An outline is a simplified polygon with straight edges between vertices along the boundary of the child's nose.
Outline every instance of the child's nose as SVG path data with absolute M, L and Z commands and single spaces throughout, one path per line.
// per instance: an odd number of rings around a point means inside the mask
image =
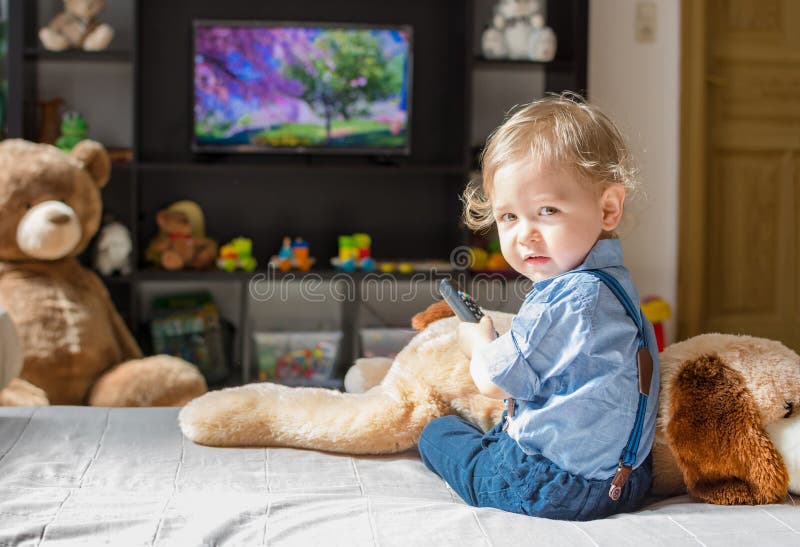
M 542 237 L 541 233 L 538 228 L 535 224 L 530 222 L 524 223 L 520 232 L 520 241 L 523 243 L 540 241 Z

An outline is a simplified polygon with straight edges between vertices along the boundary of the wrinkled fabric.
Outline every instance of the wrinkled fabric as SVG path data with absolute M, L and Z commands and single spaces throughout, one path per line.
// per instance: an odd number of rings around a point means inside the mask
M 178 408 L 99 408 L 57 407 L 0 407 L 0 545 L 49 546 L 63 545 L 176 546 L 291 546 L 404 547 L 422 545 L 470 547 L 492 545 L 548 545 L 570 547 L 596 547 L 600 545 L 796 545 L 800 523 L 799 500 L 768 506 L 721 506 L 694 502 L 686 496 L 656 500 L 640 511 L 588 522 L 569 522 L 537 518 L 466 505 L 436 475 L 427 470 L 414 451 L 388 456 L 351 456 L 285 448 L 218 448 L 195 445 L 182 436 L 177 423 Z

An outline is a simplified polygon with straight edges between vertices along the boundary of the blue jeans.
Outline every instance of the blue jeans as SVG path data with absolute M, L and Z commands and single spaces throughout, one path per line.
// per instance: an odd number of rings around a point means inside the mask
M 587 479 L 563 470 L 543 456 L 525 454 L 516 442 L 502 430 L 500 424 L 485 434 L 474 425 L 456 416 L 445 416 L 429 423 L 422 432 L 419 442 L 419 451 L 426 466 L 442 478 L 470 505 L 482 507 L 493 507 L 516 513 L 561 520 L 589 520 L 635 510 L 642 504 L 650 488 L 652 477 L 650 457 L 629 476 L 619 500 L 613 502 L 608 494 L 612 479 L 602 480 Z

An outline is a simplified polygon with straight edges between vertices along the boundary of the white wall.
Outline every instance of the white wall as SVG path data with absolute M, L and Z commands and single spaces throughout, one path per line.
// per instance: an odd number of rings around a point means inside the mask
M 657 16 L 655 40 L 649 43 L 636 43 L 634 29 L 637 0 L 590 0 L 588 80 L 589 100 L 599 105 L 615 120 L 627 136 L 640 165 L 646 199 L 635 211 L 632 226 L 624 236 L 623 242 L 626 264 L 630 270 L 642 296 L 657 295 L 667 300 L 675 311 L 677 300 L 678 172 L 680 21 L 680 0 L 654 0 Z M 674 332 L 672 320 L 667 326 L 668 341 Z

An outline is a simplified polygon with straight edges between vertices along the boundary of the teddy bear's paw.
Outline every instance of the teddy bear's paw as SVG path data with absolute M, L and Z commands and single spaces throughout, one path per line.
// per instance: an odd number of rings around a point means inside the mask
M 53 31 L 49 28 L 45 27 L 40 30 L 39 37 L 45 48 L 50 51 L 61 51 L 66 50 L 69 46 L 68 40 L 63 36 Z
M 93 387 L 89 397 L 89 405 L 96 406 L 124 407 L 129 406 L 181 406 L 207 392 L 207 387 L 204 377 L 194 365 L 172 356 L 158 355 L 143 359 L 131 360 L 120 365 L 100 377 Z
M 182 269 L 184 265 L 184 260 L 182 256 L 177 252 L 173 250 L 166 250 L 161 256 L 161 264 L 164 269 L 171 271 Z
M 0 406 L 45 406 L 49 405 L 49 401 L 44 391 L 30 383 L 19 378 L 15 378 L 2 390 L 0 390 Z
M 86 36 L 82 45 L 83 49 L 87 51 L 98 51 L 106 49 L 112 40 L 114 35 L 113 29 L 107 24 L 101 24 Z

